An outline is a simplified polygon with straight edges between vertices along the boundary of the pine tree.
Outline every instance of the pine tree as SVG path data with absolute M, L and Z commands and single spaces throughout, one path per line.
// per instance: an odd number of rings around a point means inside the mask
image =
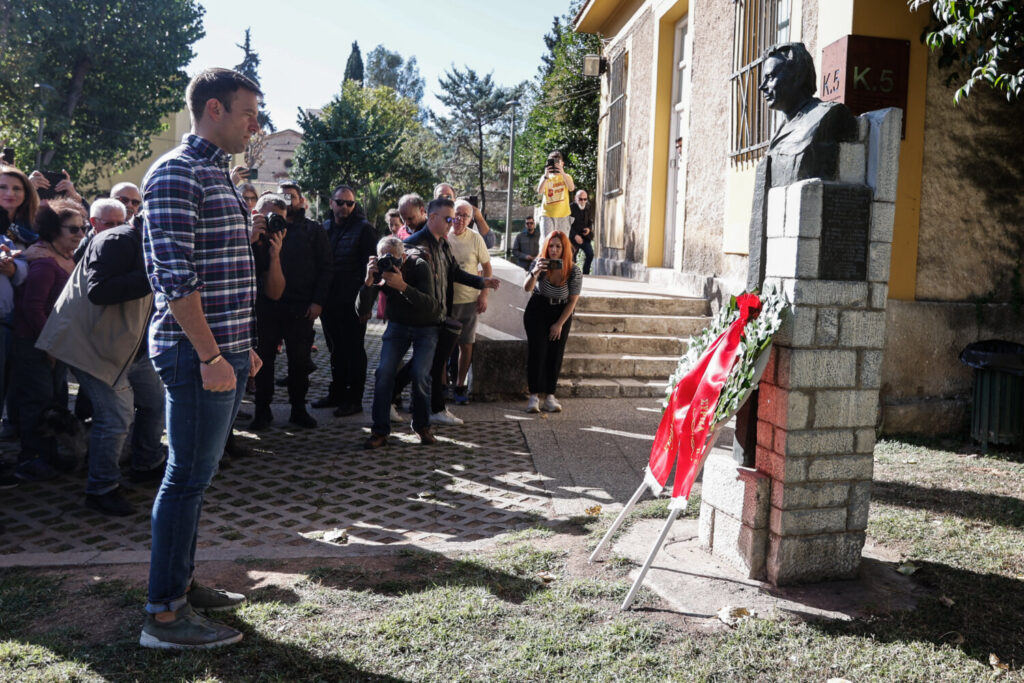
M 352 49 L 348 58 L 344 74 L 344 80 L 351 80 L 357 82 L 361 87 L 364 83 L 364 67 L 358 42 L 354 41 L 352 45 Z
M 246 28 L 244 36 L 244 43 L 235 45 L 243 50 L 243 61 L 235 66 L 235 70 L 247 77 L 259 86 L 260 80 L 258 74 L 258 70 L 261 60 L 258 54 L 251 48 L 251 28 Z M 262 129 L 271 132 L 275 132 L 276 128 L 265 108 L 265 104 L 261 101 L 258 116 L 258 121 Z

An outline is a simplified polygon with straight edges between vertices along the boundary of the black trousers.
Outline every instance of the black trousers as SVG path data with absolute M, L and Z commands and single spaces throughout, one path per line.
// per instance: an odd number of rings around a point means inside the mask
M 275 360 L 278 345 L 284 340 L 288 361 L 288 393 L 291 406 L 304 407 L 310 382 L 308 371 L 311 360 L 310 342 L 313 329 L 313 322 L 305 318 L 306 306 L 258 300 L 256 308 L 257 322 L 257 353 L 264 363 L 255 378 L 255 403 L 257 407 L 269 407 L 274 394 Z
M 530 298 L 524 314 L 524 325 L 528 340 L 528 356 L 527 377 L 530 394 L 554 394 L 560 374 L 566 342 L 571 328 L 572 316 L 564 323 L 559 339 L 550 341 L 550 329 L 562 313 L 567 303 L 553 304 L 546 297 L 535 295 Z
M 337 399 L 343 404 L 361 405 L 365 387 L 367 371 L 367 357 L 364 344 L 367 322 L 361 322 L 354 309 L 355 294 L 351 298 L 341 297 L 347 302 L 323 310 L 321 320 L 331 358 L 332 381 L 329 390 L 329 396 Z

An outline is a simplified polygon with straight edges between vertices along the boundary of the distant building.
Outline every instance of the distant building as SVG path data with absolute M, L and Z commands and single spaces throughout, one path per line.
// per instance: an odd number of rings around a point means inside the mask
M 303 139 L 302 134 L 292 129 L 285 129 L 266 135 L 264 139 L 265 146 L 262 152 L 263 163 L 258 166 L 258 178 L 252 181 L 260 191 L 275 189 L 278 183 L 283 180 L 292 178 L 294 173 L 293 168 L 295 150 Z

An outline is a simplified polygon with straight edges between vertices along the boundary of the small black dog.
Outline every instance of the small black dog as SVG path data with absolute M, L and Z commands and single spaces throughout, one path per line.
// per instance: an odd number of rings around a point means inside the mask
M 59 468 L 68 471 L 77 471 L 85 461 L 88 448 L 88 435 L 85 426 L 72 412 L 65 408 L 56 406 L 45 409 L 40 423 L 39 432 L 42 436 L 55 438 L 59 448 L 67 454 L 60 457 L 62 461 Z

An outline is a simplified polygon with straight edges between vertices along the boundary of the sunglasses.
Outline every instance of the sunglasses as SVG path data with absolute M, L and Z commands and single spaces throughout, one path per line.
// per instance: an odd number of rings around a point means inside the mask
M 62 228 L 66 229 L 70 234 L 75 235 L 79 234 L 80 232 L 84 232 L 84 228 L 76 225 L 72 226 L 62 225 Z
M 124 197 L 114 197 L 118 200 L 124 204 L 128 205 L 129 204 L 136 207 L 140 206 L 142 204 L 142 200 Z
M 333 203 L 339 206 L 352 207 L 357 203 L 353 200 L 336 200 L 332 199 Z

